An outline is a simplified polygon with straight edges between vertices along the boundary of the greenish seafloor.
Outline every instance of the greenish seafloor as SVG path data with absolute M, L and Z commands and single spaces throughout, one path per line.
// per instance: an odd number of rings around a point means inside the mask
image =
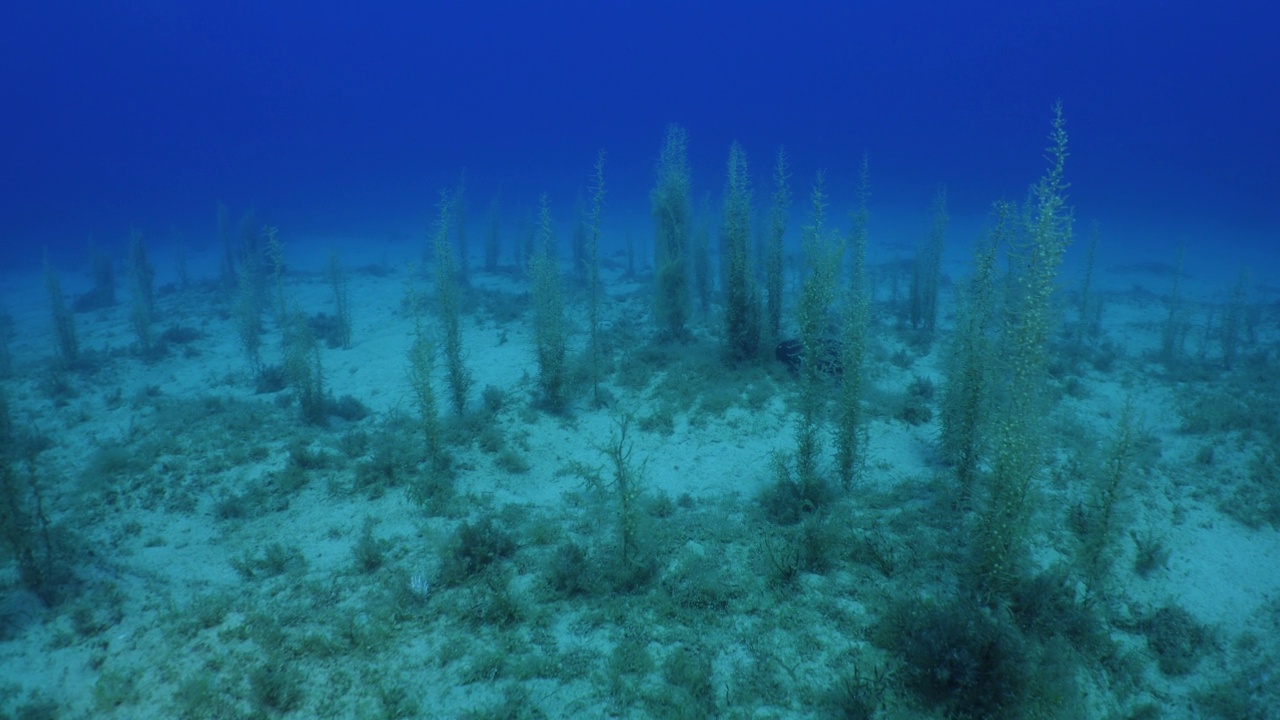
M 571 374 L 568 411 L 548 414 L 538 405 L 527 282 L 519 272 L 474 272 L 463 293 L 462 338 L 474 385 L 462 418 L 447 408 L 443 362 L 436 361 L 441 428 L 452 462 L 443 479 L 428 469 L 406 372 L 414 319 L 404 303 L 407 267 L 381 264 L 349 268 L 353 347 L 318 350 L 328 394 L 355 399 L 320 423 L 302 423 L 292 390 L 259 391 L 237 338 L 235 292 L 212 282 L 160 289 L 156 333 L 173 330 L 162 351 L 137 357 L 127 304 L 75 315 L 85 367 L 58 370 L 44 296 L 10 296 L 12 371 L 3 384 L 16 439 L 28 451 L 12 467 L 20 487 L 35 477 L 47 526 L 34 546 L 49 570 L 44 600 L 32 592 L 8 548 L 0 577 L 0 711 L 13 718 L 840 717 L 1268 718 L 1280 704 L 1280 494 L 1275 309 L 1256 297 L 1257 334 L 1242 337 L 1238 361 L 1224 368 L 1212 334 L 1223 303 L 1187 300 L 1188 358 L 1176 371 L 1156 361 L 1170 277 L 1135 274 L 1104 293 L 1101 332 L 1073 346 L 1071 282 L 1056 303 L 1064 329 L 1051 340 L 1045 468 L 1037 475 L 1029 549 L 1035 568 L 994 608 L 965 580 L 970 516 L 938 451 L 942 361 L 955 297 L 943 289 L 941 338 L 925 353 L 899 325 L 898 264 L 880 265 L 867 350 L 867 458 L 853 487 L 793 507 L 779 488 L 778 460 L 793 450 L 797 380 L 773 359 L 726 368 L 717 314 L 695 315 L 688 343 L 656 343 L 648 323 L 652 278 L 605 264 L 601 399 L 595 399 L 583 366 L 586 318 L 581 289 L 569 292 Z M 1100 573 L 1081 558 L 1125 402 L 1133 404 L 1135 441 Z M 284 290 L 307 314 L 335 311 L 323 273 L 287 273 Z M 279 331 L 266 316 L 262 361 L 281 363 Z M 614 482 L 619 462 L 632 478 L 625 507 Z

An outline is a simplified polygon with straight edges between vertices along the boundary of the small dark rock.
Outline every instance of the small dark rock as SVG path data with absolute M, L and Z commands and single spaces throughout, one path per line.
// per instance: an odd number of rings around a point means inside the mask
M 842 376 L 843 371 L 842 358 L 843 345 L 839 340 L 831 339 L 821 339 L 818 344 L 817 353 L 819 368 L 823 372 L 834 377 Z M 803 341 L 796 339 L 789 339 L 781 342 L 776 346 L 775 357 L 793 372 L 798 373 L 803 363 L 804 357 Z

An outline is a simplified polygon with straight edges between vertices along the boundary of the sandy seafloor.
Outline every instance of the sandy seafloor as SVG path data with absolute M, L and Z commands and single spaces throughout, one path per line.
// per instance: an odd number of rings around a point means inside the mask
M 771 359 L 756 368 L 726 371 L 718 361 L 718 319 L 695 317 L 695 340 L 684 348 L 651 350 L 648 319 L 651 276 L 623 277 L 616 257 L 604 267 L 608 406 L 596 407 L 580 382 L 563 417 L 538 410 L 527 281 L 517 273 L 473 270 L 463 323 L 473 423 L 452 430 L 453 495 L 425 505 L 409 498 L 419 451 L 371 471 L 381 436 L 418 437 L 406 367 L 413 323 L 402 303 L 420 245 L 358 240 L 332 243 L 347 269 L 354 322 L 352 348 L 320 350 L 325 382 L 335 396 L 352 395 L 371 410 L 364 420 L 304 426 L 288 391 L 258 395 L 235 328 L 231 292 L 214 284 L 212 252 L 192 255 L 192 287 L 173 287 L 172 259 L 163 256 L 156 328 L 191 327 L 199 336 L 151 363 L 135 357 L 124 270 L 116 307 L 75 315 L 81 347 L 101 360 L 92 372 L 55 373 L 47 296 L 39 273 L 5 276 L 1 299 L 14 320 L 13 373 L 3 381 L 14 425 L 51 439 L 33 470 L 66 572 L 52 608 L 23 588 L 7 548 L 0 574 L 0 711 L 7 717 L 847 717 L 850 693 L 872 697 L 871 717 L 942 717 L 948 709 L 911 691 L 904 658 L 886 647 L 876 629 L 894 604 L 957 594 L 954 551 L 967 517 L 946 517 L 949 476 L 936 453 L 942 356 L 955 286 L 943 288 L 943 342 L 916 359 L 893 326 L 885 283 L 879 283 L 869 362 L 867 461 L 864 476 L 824 516 L 831 557 L 785 581 L 776 578 L 777 553 L 798 531 L 764 519 L 758 498 L 775 477 L 772 458 L 793 448 L 795 379 Z M 1243 343 L 1238 367 L 1174 379 L 1154 359 L 1172 277 L 1152 267 L 1099 268 L 1103 342 L 1116 347 L 1115 361 L 1054 379 L 1045 443 L 1054 458 L 1039 480 L 1032 555 L 1042 568 L 1070 566 L 1072 505 L 1088 501 L 1127 397 L 1133 401 L 1143 449 L 1124 481 L 1105 588 L 1086 599 L 1111 645 L 1096 654 L 1037 638 L 1039 663 L 1056 647 L 1074 698 L 1049 705 L 1069 717 L 1280 717 L 1280 522 L 1277 454 L 1276 417 L 1188 422 L 1253 392 L 1275 392 L 1276 298 L 1251 292 L 1261 309 L 1257 338 Z M 643 504 L 640 528 L 655 575 L 628 591 L 604 590 L 590 568 L 616 553 L 614 498 L 583 475 L 612 473 L 605 449 L 624 415 Z M 490 565 L 460 580 L 444 568 L 459 527 L 484 517 L 513 541 Z M 334 311 L 322 253 L 300 258 L 286 237 L 288 298 L 309 313 Z M 1185 352 L 1211 366 L 1217 350 L 1206 338 L 1229 288 L 1199 285 L 1192 271 L 1183 283 L 1191 326 Z M 1194 620 L 1184 667 L 1167 669 L 1148 629 L 1170 607 Z M 896 417 L 903 393 L 917 375 L 934 381 L 933 419 L 915 426 Z M 580 355 L 587 324 L 581 292 L 570 291 L 571 355 Z M 580 587 L 554 575 L 568 543 L 585 549 Z M 67 297 L 88 289 L 83 268 L 61 268 Z M 265 316 L 264 360 L 279 363 L 279 332 Z M 1071 322 L 1076 277 L 1062 278 L 1061 318 Z M 489 385 L 506 393 L 497 414 L 485 415 L 482 392 Z M 1158 546 L 1153 566 L 1134 571 L 1139 541 Z M 450 423 L 442 365 L 436 365 L 441 417 Z M 1080 580 L 1068 570 L 1068 595 L 1086 604 Z M 1278 412 L 1274 398 L 1233 412 Z M 415 281 L 430 296 L 430 278 Z

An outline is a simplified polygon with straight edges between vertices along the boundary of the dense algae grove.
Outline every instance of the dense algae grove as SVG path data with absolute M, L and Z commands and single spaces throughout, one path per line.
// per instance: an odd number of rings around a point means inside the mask
M 94 243 L 71 281 L 66 258 L 47 257 L 39 274 L 15 279 L 0 319 L 0 712 L 14 718 L 524 717 L 781 718 L 1267 718 L 1280 706 L 1280 576 L 1280 432 L 1276 311 L 1247 272 L 1232 288 L 1194 286 L 1176 247 L 1157 264 L 1095 269 L 1106 228 L 1083 231 L 1070 201 L 1068 127 L 1061 104 L 1051 110 L 1044 172 L 1019 203 L 995 198 L 981 232 L 955 254 L 945 187 L 919 219 L 921 238 L 902 245 L 876 231 L 875 157 L 800 179 L 786 150 L 767 151 L 765 190 L 744 145 L 729 146 L 722 181 L 694 184 L 687 129 L 671 124 L 657 149 L 645 218 L 609 217 L 632 201 L 611 189 L 609 156 L 599 153 L 574 211 L 548 194 L 517 202 L 464 176 L 438 196 L 425 235 L 410 242 L 338 241 L 320 251 L 288 227 L 218 205 L 210 246 L 157 248 L 140 228 L 128 233 L 127 253 Z M 1071 252 L 1082 272 L 1061 272 Z

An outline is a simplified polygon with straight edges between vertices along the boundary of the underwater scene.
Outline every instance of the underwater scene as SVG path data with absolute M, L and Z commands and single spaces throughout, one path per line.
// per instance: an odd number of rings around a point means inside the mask
M 1280 145 L 1280 54 L 1266 30 L 1276 11 L 1249 6 L 895 3 L 492 2 L 319 8 L 302 4 L 105 3 L 69 18 L 49 7 L 18 10 L 3 31 L 5 97 L 25 99 L 7 123 L 0 221 L 0 718 L 1214 718 L 1280 718 Z

